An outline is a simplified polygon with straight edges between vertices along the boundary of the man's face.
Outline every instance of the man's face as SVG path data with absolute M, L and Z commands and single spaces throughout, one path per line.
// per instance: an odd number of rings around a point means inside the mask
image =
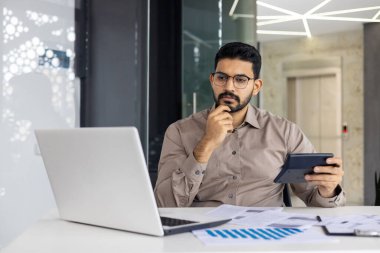
M 216 85 L 216 81 L 217 76 L 210 75 L 210 82 L 212 86 L 214 95 L 214 99 L 216 106 L 222 105 L 226 105 L 232 110 L 229 112 L 235 112 L 239 111 L 247 106 L 253 96 L 258 94 L 262 84 L 262 81 L 258 79 L 254 80 L 249 80 L 247 86 L 244 88 L 237 88 L 232 77 L 239 75 L 244 76 L 251 78 L 254 78 L 252 62 L 244 61 L 237 59 L 231 59 L 227 58 L 219 61 L 216 68 L 215 73 L 223 73 L 229 76 L 227 83 L 223 86 Z

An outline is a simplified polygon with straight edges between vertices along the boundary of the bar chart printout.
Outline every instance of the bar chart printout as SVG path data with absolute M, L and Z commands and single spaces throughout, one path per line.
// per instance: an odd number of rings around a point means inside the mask
M 252 244 L 270 242 L 270 243 L 277 242 L 300 242 L 301 239 L 302 242 L 327 241 L 331 240 L 326 236 L 322 233 L 318 233 L 304 229 L 292 228 L 230 228 L 222 229 L 213 229 L 197 230 L 193 231 L 193 234 L 204 243 L 207 245 L 239 244 Z

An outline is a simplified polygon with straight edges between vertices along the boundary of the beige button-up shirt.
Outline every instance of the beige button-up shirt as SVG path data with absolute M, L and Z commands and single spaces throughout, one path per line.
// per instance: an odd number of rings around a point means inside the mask
M 159 207 L 216 206 L 222 204 L 228 204 L 244 206 L 283 206 L 283 191 L 284 185 L 278 184 L 273 181 L 280 171 L 288 153 L 310 153 L 315 152 L 313 145 L 295 124 L 283 118 L 274 115 L 264 110 L 249 105 L 244 123 L 227 136 L 221 146 L 214 150 L 207 164 L 198 163 L 193 156 L 193 151 L 205 132 L 207 119 L 210 109 L 194 114 L 189 117 L 171 124 L 166 131 L 161 154 L 158 171 L 158 177 L 155 189 L 155 196 Z M 292 191 L 309 206 L 334 207 L 344 205 L 346 196 L 340 188 L 337 196 L 330 198 L 321 197 L 316 187 L 306 183 L 291 184 Z

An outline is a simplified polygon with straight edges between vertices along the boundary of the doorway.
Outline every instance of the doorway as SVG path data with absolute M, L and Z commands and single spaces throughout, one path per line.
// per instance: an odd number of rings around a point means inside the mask
M 298 125 L 313 144 L 318 152 L 327 153 L 332 153 L 338 157 L 342 157 L 342 136 L 341 134 L 342 120 L 341 82 L 337 74 L 323 74 L 319 75 L 291 77 L 287 78 L 288 106 L 288 119 L 292 121 Z

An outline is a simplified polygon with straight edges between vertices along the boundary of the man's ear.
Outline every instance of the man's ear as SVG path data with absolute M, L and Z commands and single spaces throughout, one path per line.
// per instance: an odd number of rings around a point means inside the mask
M 254 81 L 254 88 L 252 93 L 255 97 L 258 94 L 262 87 L 263 83 L 262 79 L 257 79 L 255 80 Z
M 212 86 L 213 82 L 213 76 L 211 73 L 209 76 L 210 85 Z

